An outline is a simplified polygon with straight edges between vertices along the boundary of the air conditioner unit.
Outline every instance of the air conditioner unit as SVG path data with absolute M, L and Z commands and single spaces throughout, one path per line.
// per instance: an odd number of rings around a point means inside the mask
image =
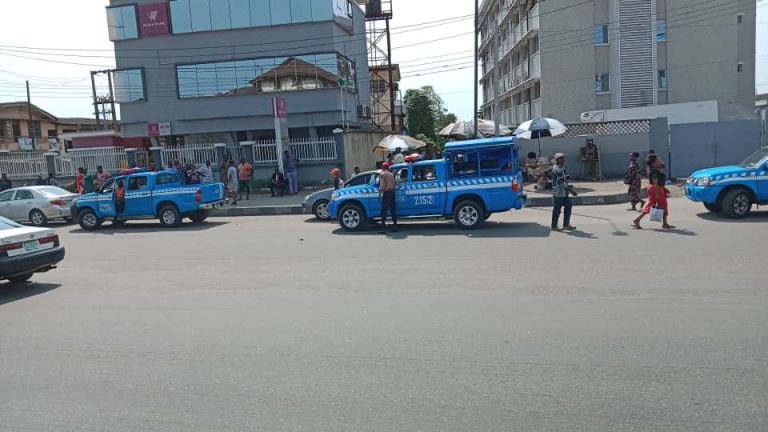
M 368 105 L 358 105 L 357 109 L 358 117 L 361 118 L 367 119 L 368 118 L 372 118 L 372 110 L 370 106 Z

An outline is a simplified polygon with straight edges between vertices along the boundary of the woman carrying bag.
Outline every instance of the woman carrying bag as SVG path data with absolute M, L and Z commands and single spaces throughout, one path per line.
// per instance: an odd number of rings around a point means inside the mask
M 664 175 L 654 170 L 650 175 L 650 181 L 647 187 L 648 197 L 648 202 L 643 208 L 642 213 L 632 222 L 632 227 L 636 229 L 642 229 L 640 222 L 644 216 L 650 214 L 651 221 L 661 221 L 663 229 L 672 229 L 676 228 L 668 223 L 668 201 L 667 199 L 669 192 L 664 186 Z

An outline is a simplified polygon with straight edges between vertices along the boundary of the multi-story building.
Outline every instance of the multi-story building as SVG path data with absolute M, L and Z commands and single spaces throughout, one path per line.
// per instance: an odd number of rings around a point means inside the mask
M 115 100 L 119 103 L 123 135 L 129 137 L 153 136 L 155 143 L 212 142 L 230 143 L 274 137 L 273 96 L 286 99 L 289 114 L 288 123 L 292 137 L 307 138 L 330 135 L 335 128 L 342 126 L 362 126 L 367 120 L 358 118 L 358 106 L 370 106 L 364 15 L 359 6 L 348 0 L 110 0 L 107 12 L 110 38 L 114 43 L 117 68 L 114 72 Z
M 537 116 L 553 117 L 565 121 L 578 121 L 582 112 L 673 103 L 714 100 L 718 102 L 720 120 L 754 118 L 756 0 L 568 0 L 548 1 L 526 0 L 485 0 L 481 7 L 480 35 L 483 100 L 482 111 L 484 118 L 493 118 L 494 97 L 497 99 L 502 122 L 513 125 Z M 498 76 L 497 86 L 493 85 L 494 76 Z
M 374 129 L 392 131 L 399 133 L 403 131 L 404 125 L 404 116 L 401 92 L 399 88 L 399 82 L 401 78 L 399 65 L 395 64 L 391 66 L 369 66 L 370 72 L 370 79 L 371 105 Z M 392 87 L 390 93 L 390 84 Z

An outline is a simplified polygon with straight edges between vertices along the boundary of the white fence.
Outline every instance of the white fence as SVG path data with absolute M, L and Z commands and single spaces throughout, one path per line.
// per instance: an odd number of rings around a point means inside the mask
M 97 166 L 102 166 L 104 170 L 112 172 L 117 172 L 128 168 L 128 160 L 124 149 L 117 147 L 105 147 L 101 148 L 72 149 L 56 158 L 61 160 L 62 175 L 75 175 L 78 168 L 82 167 L 87 169 L 92 172 L 95 172 Z
M 39 174 L 43 174 L 46 178 L 48 170 L 44 154 L 43 152 L 10 152 L 0 154 L 0 171 L 6 173 L 10 179 L 26 179 L 35 177 Z
M 338 160 L 335 138 L 331 137 L 324 137 L 315 139 L 311 138 L 305 139 L 291 139 L 290 144 L 284 145 L 284 149 L 288 151 L 301 162 L 308 163 Z M 271 165 L 277 163 L 277 153 L 276 144 L 274 140 L 256 142 L 254 146 L 254 158 L 255 164 L 262 165 Z

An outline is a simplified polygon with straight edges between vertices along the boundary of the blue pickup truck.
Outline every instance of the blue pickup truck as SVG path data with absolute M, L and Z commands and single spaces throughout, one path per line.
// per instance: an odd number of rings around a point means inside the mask
M 446 143 L 443 159 L 393 165 L 392 170 L 396 180 L 395 192 L 398 218 L 453 218 L 459 226 L 465 229 L 476 229 L 493 213 L 523 208 L 526 200 L 523 190 L 523 181 L 518 159 L 518 150 L 516 137 L 505 137 Z M 364 228 L 368 221 L 380 219 L 381 204 L 378 198 L 378 184 L 373 176 L 371 182 L 363 185 L 343 188 L 333 193 L 329 207 L 330 217 L 338 220 L 342 228 L 349 231 L 358 231 Z
M 194 222 L 202 222 L 207 218 L 209 210 L 221 205 L 225 202 L 224 184 L 218 183 L 183 185 L 178 175 L 171 171 L 149 172 L 142 170 L 136 170 L 128 174 L 112 177 L 96 192 L 83 195 L 73 202 L 71 210 L 72 218 L 78 221 L 81 227 L 86 230 L 97 230 L 105 220 L 111 218 L 118 224 L 127 220 L 157 218 L 164 227 L 179 227 L 183 218 L 188 217 Z M 125 188 L 125 209 L 120 215 L 116 214 L 115 189 L 118 180 L 122 180 Z
M 686 197 L 695 202 L 702 202 L 708 211 L 721 212 L 726 216 L 732 218 L 744 218 L 750 213 L 753 204 L 762 205 L 768 204 L 768 146 L 760 149 L 748 157 L 740 165 L 718 167 L 700 170 L 693 173 L 687 180 L 685 187 Z

